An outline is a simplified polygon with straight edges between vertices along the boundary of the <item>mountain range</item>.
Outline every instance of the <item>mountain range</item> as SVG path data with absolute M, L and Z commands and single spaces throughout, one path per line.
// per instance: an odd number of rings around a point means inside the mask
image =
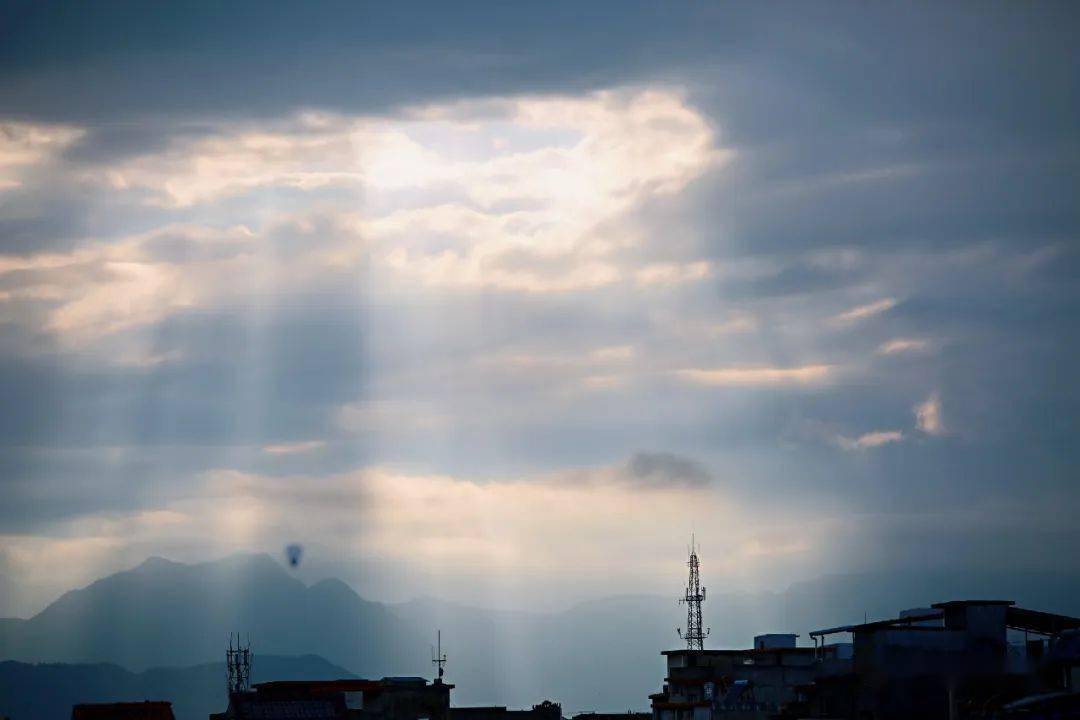
M 367 601 L 340 580 L 324 580 L 308 586 L 267 555 L 241 555 L 214 562 L 189 565 L 156 558 L 66 594 L 29 619 L 0 619 L 0 658 L 30 663 L 112 663 L 139 673 L 155 667 L 200 665 L 221 659 L 230 631 L 250 635 L 257 657 L 280 656 L 318 655 L 344 672 L 375 678 L 391 675 L 431 675 L 431 645 L 438 628 L 450 659 L 446 679 L 455 684 L 453 703 L 525 706 L 546 698 L 562 702 L 565 712 L 641 709 L 663 682 L 662 650 L 680 646 L 673 627 L 684 623 L 683 610 L 670 598 L 643 595 L 616 597 L 582 603 L 558 613 L 489 610 L 424 598 L 396 605 Z M 990 575 L 894 573 L 827 577 L 796 584 L 783 593 L 717 593 L 706 600 L 706 624 L 713 628 L 707 647 L 748 646 L 757 632 L 806 632 L 815 628 L 895 615 L 901 609 L 959 597 L 1004 597 L 1037 609 L 1080 615 L 1080 577 L 1039 573 Z
M 206 720 L 209 713 L 223 711 L 226 706 L 224 662 L 208 663 L 182 668 L 154 668 L 136 674 L 113 664 L 30 664 L 4 660 L 0 665 L 0 713 L 16 720 L 69 720 L 73 704 L 85 702 L 139 701 L 149 699 L 171 699 L 177 720 Z M 301 680 L 351 676 L 347 671 L 315 656 L 287 657 L 263 655 L 253 667 L 253 682 L 277 679 Z

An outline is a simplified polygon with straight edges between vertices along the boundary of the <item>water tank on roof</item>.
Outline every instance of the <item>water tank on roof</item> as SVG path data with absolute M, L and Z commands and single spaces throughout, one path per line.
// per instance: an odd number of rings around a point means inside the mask
M 796 644 L 797 634 L 789 634 L 772 633 L 754 636 L 754 648 L 759 650 L 764 649 L 789 648 L 795 648 Z

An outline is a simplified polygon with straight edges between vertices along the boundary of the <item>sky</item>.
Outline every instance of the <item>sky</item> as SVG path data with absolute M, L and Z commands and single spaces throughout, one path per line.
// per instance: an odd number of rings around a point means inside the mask
M 680 594 L 690 534 L 700 543 L 704 581 L 714 591 L 773 589 L 826 574 L 875 571 L 1080 571 L 1078 446 L 1080 307 L 1080 58 L 1074 49 L 1080 14 L 1072 3 L 263 3 L 5 2 L 0 11 L 0 573 L 35 603 L 156 554 L 187 562 L 303 544 L 302 578 L 342 577 L 367 598 L 394 601 L 425 595 L 486 606 L 550 609 L 613 593 Z

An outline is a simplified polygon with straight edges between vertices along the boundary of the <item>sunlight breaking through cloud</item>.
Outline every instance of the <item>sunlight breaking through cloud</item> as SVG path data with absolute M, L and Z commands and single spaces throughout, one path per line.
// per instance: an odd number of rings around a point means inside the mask
M 542 96 L 420 107 L 391 118 L 306 113 L 286 122 L 225 124 L 206 137 L 175 140 L 166 151 L 82 171 L 87 184 L 106 180 L 118 194 L 132 194 L 158 206 L 193 209 L 278 188 L 308 192 L 336 188 L 350 192 L 352 199 L 324 220 L 307 210 L 264 215 L 252 208 L 247 225 L 227 228 L 204 224 L 174 225 L 120 239 L 90 241 L 71 252 L 0 258 L 0 275 L 12 279 L 0 302 L 10 319 L 27 318 L 26 302 L 43 308 L 48 328 L 77 343 L 140 325 L 238 293 L 290 292 L 298 283 L 316 284 L 324 273 L 356 272 L 367 264 L 385 274 L 384 290 L 403 291 L 417 284 L 438 288 L 560 293 L 626 282 L 671 286 L 709 278 L 709 264 L 699 260 L 641 264 L 636 255 L 654 242 L 624 216 L 645 198 L 674 193 L 731 155 L 715 145 L 715 134 L 708 121 L 671 90 L 604 91 L 583 97 Z M 46 149 L 75 141 L 82 131 L 10 130 L 8 154 L 24 163 L 41 162 Z M 281 247 L 273 238 L 285 230 L 308 237 L 306 242 Z M 329 235 L 319 226 L 328 223 L 335 229 Z

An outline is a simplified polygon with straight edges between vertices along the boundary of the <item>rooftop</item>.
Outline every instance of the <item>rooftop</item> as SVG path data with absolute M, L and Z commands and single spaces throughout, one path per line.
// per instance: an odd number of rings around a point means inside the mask
M 90 703 L 75 705 L 72 710 L 72 720 L 175 720 L 170 701 L 143 701 L 142 702 Z
M 377 689 L 381 686 L 381 681 L 355 678 L 355 679 L 317 680 L 282 680 L 257 683 L 252 686 L 256 691 L 264 692 L 285 691 L 296 691 L 301 690 L 325 692 L 353 692 Z
M 914 623 L 943 619 L 945 611 L 976 606 L 1004 606 L 1006 610 L 1006 627 L 1047 635 L 1054 635 L 1072 629 L 1080 629 L 1080 618 L 1032 610 L 1016 607 L 1014 601 L 1006 600 L 954 600 L 932 604 L 934 612 L 918 615 L 911 615 L 883 620 L 840 626 L 812 631 L 809 636 L 816 638 L 838 633 L 871 631 L 893 627 L 914 630 L 932 631 L 945 629 L 939 626 L 918 626 Z
M 942 609 L 946 609 L 958 607 L 994 605 L 998 605 L 1011 606 L 1015 605 L 1015 601 L 1007 600 L 954 600 L 931 604 L 931 608 Z

